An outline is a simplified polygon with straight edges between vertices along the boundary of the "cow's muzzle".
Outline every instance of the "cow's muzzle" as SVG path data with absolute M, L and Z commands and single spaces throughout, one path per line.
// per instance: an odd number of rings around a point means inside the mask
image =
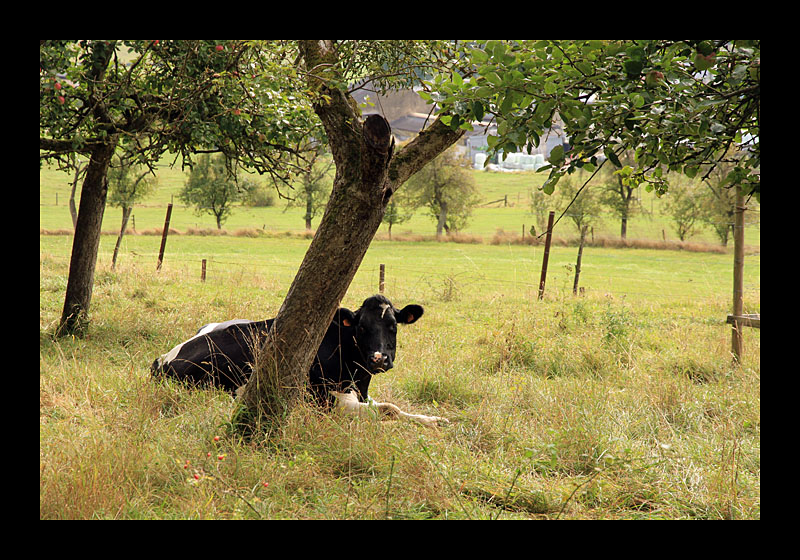
M 376 373 L 380 371 L 385 371 L 392 368 L 391 358 L 387 355 L 376 351 L 369 358 L 369 362 L 370 370 Z

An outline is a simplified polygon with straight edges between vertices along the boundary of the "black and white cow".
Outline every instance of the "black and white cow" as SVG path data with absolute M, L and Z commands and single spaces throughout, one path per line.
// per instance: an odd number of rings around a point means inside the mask
M 424 311 L 420 305 L 411 304 L 398 311 L 385 296 L 375 295 L 365 300 L 360 308 L 354 312 L 345 308 L 339 308 L 327 330 L 309 373 L 309 389 L 319 403 L 356 413 L 360 405 L 375 406 L 386 414 L 397 415 L 396 407 L 387 403 L 376 403 L 367 395 L 372 375 L 392 369 L 396 355 L 397 324 L 411 324 L 419 319 Z M 259 348 L 274 320 L 254 321 L 237 319 L 224 322 L 204 325 L 194 336 L 155 360 L 150 368 L 153 375 L 171 377 L 193 385 L 215 386 L 233 392 L 247 381 L 252 371 L 255 350 Z M 442 419 L 402 413 L 400 416 L 421 416 L 413 419 L 428 424 Z

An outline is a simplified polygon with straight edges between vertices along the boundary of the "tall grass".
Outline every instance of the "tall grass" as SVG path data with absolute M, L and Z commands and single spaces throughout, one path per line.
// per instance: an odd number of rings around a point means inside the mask
M 352 419 L 322 412 L 310 404 L 297 408 L 281 432 L 243 442 L 227 434 L 234 401 L 226 394 L 152 381 L 147 370 L 153 359 L 209 321 L 236 317 L 255 318 L 275 315 L 307 240 L 201 237 L 170 239 L 164 268 L 156 274 L 154 261 L 129 254 L 145 251 L 132 240 L 114 273 L 106 263 L 108 239 L 103 238 L 87 338 L 52 338 L 66 283 L 69 243 L 58 237 L 40 238 L 40 517 L 48 519 L 239 519 L 379 519 L 640 518 L 697 519 L 760 518 L 760 330 L 746 331 L 744 362 L 735 368 L 730 359 L 730 327 L 723 324 L 728 307 L 730 255 L 661 251 L 657 261 L 646 251 L 593 248 L 586 262 L 587 280 L 629 271 L 649 281 L 653 295 L 614 293 L 603 280 L 584 297 L 572 298 L 571 283 L 560 280 L 560 252 L 554 248 L 545 300 L 512 282 L 516 273 L 529 278 L 540 262 L 519 247 L 375 242 L 344 304 L 353 307 L 378 288 L 373 264 L 389 260 L 387 294 L 396 304 L 421 303 L 427 310 L 421 321 L 400 330 L 396 368 L 372 381 L 374 396 L 415 412 L 449 417 L 452 423 L 433 430 L 413 423 Z M 203 284 L 195 256 L 210 250 L 218 261 Z M 759 282 L 755 258 L 750 256 L 748 282 Z M 748 308 L 758 308 L 758 291 L 748 293 Z M 438 269 L 437 274 L 419 272 L 420 261 Z M 245 266 L 248 260 L 275 264 L 263 267 Z M 564 262 L 571 261 L 573 249 L 564 250 Z

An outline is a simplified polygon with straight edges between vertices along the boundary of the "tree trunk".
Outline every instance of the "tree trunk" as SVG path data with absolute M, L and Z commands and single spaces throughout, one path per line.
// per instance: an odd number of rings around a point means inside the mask
M 582 254 L 587 234 L 588 226 L 585 226 L 580 228 L 580 239 L 578 252 L 577 257 L 573 289 L 573 294 L 577 295 L 578 292 L 579 280 L 581 270 Z
M 438 216 L 436 236 L 438 240 L 442 235 L 442 231 L 446 228 L 447 212 L 447 203 L 443 201 L 440 204 L 440 212 Z
M 120 245 L 126 229 L 129 218 L 132 212 L 132 206 L 128 207 L 122 207 L 122 222 L 120 232 L 117 239 L 114 250 L 112 258 L 112 270 L 116 269 L 115 268 L 116 262 Z
M 75 201 L 75 193 L 76 189 L 80 176 L 84 169 L 85 168 L 76 162 L 74 178 L 72 183 L 71 192 L 69 200 L 69 208 L 72 219 L 73 229 L 77 229 L 77 211 Z M 77 155 L 74 155 L 75 159 L 77 160 Z
M 323 80 L 334 71 L 336 53 L 330 41 L 302 41 L 300 46 L 308 74 L 309 85 L 323 95 L 314 107 L 325 128 L 336 166 L 336 174 L 331 195 L 316 233 L 267 337 L 257 356 L 253 374 L 245 387 L 233 419 L 234 425 L 245 431 L 258 427 L 265 429 L 279 426 L 303 395 L 311 363 L 337 308 L 344 296 L 380 224 L 390 197 L 405 180 L 458 139 L 464 131 L 453 131 L 438 120 L 393 158 L 394 142 L 388 122 L 380 115 L 370 115 L 363 124 L 354 111 L 351 97 L 338 89 L 329 89 Z
M 80 203 L 73 244 L 65 302 L 57 335 L 82 334 L 88 322 L 88 312 L 91 300 L 94 274 L 108 187 L 107 173 L 117 142 L 117 137 L 112 137 L 109 142 L 94 149 L 91 154 L 82 189 Z
M 305 226 L 306 230 L 312 230 L 313 200 L 313 194 L 310 188 L 307 190 L 306 207 L 305 222 Z

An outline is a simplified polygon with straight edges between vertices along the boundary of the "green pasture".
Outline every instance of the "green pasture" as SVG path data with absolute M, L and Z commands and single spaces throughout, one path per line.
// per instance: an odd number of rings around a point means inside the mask
M 476 236 L 488 243 L 499 229 L 520 236 L 524 225 L 526 233 L 534 222 L 529 206 L 529 193 L 543 182 L 545 175 L 530 172 L 520 173 L 494 173 L 472 170 L 482 198 L 463 233 Z M 141 204 L 136 205 L 133 214 L 137 232 L 163 228 L 167 204 L 172 201 L 174 205 L 170 227 L 183 232 L 191 228 L 202 229 L 216 229 L 215 219 L 209 214 L 198 215 L 193 208 L 185 207 L 178 196 L 188 176 L 180 168 L 180 162 L 171 167 L 172 158 L 164 158 L 158 168 L 158 189 Z M 223 229 L 230 232 L 238 230 L 258 228 L 269 232 L 302 231 L 304 227 L 303 210 L 295 207 L 287 209 L 285 200 L 279 199 L 273 207 L 249 207 L 237 205 L 229 219 L 223 225 Z M 46 230 L 72 229 L 68 204 L 72 176 L 46 166 L 40 173 L 40 228 Z M 630 218 L 628 226 L 628 239 L 660 239 L 676 240 L 669 218 L 661 215 L 661 200 L 642 190 L 642 205 L 649 213 Z M 393 234 L 435 235 L 435 222 L 424 209 L 419 209 L 409 221 L 396 225 L 393 229 Z M 104 214 L 103 231 L 110 232 L 120 230 L 121 210 L 109 206 Z M 609 215 L 595 230 L 595 236 L 619 237 L 620 223 Z M 756 222 L 747 228 L 746 244 L 760 245 L 760 220 L 752 216 L 748 221 Z M 556 227 L 554 234 L 565 238 L 576 237 L 576 230 L 567 217 Z M 709 230 L 702 230 L 688 241 L 701 243 L 718 244 L 717 240 Z M 387 234 L 388 226 L 382 225 L 378 233 Z M 507 205 L 503 202 L 491 202 L 507 198 Z M 318 216 L 312 224 L 315 228 L 319 220 Z M 79 200 L 80 184 L 75 195 Z
M 415 242 L 373 241 L 350 290 L 357 298 L 378 290 L 379 264 L 385 264 L 387 286 L 401 297 L 417 297 L 436 292 L 468 293 L 480 299 L 500 296 L 529 300 L 538 294 L 543 246 L 442 243 L 433 241 Z M 640 301 L 661 301 L 718 298 L 727 305 L 730 300 L 732 287 L 732 255 L 644 249 L 613 249 L 590 247 L 584 249 L 580 286 L 588 292 Z M 273 279 L 278 291 L 285 294 L 310 241 L 302 238 L 171 235 L 167 241 L 163 267 L 173 270 L 189 283 L 200 283 L 202 259 L 207 259 L 207 284 L 227 283 L 231 278 L 259 277 Z M 131 266 L 145 270 L 155 270 L 161 238 L 155 235 L 126 235 L 118 259 L 120 266 Z M 572 293 L 577 247 L 552 246 L 549 259 L 547 289 L 558 294 Z M 760 255 L 746 256 L 745 269 L 746 311 L 760 305 Z M 40 235 L 40 250 L 67 263 L 71 246 L 71 236 Z M 103 235 L 98 262 L 109 268 L 116 236 Z
M 420 303 L 426 312 L 416 324 L 400 329 L 395 369 L 374 378 L 371 395 L 408 411 L 447 417 L 451 422 L 434 429 L 406 422 L 343 418 L 303 403 L 280 432 L 243 441 L 227 432 L 235 401 L 226 394 L 151 380 L 148 369 L 154 359 L 210 321 L 275 316 L 308 246 L 299 210 L 239 208 L 224 226 L 228 235 L 185 235 L 189 227 L 216 229 L 212 218 L 175 205 L 162 270 L 155 271 L 165 207 L 185 179 L 179 170 L 163 170 L 160 189 L 135 211 L 137 232 L 125 235 L 115 271 L 110 268 L 120 211 L 106 209 L 86 338 L 52 338 L 64 301 L 72 241 L 65 176 L 47 168 L 40 173 L 40 226 L 63 234 L 40 236 L 40 519 L 760 519 L 760 329 L 746 328 L 743 362 L 734 366 L 730 353 L 731 328 L 724 319 L 731 312 L 733 254 L 724 253 L 585 247 L 581 277 L 582 296 L 571 295 L 577 247 L 558 243 L 551 248 L 545 298 L 537 299 L 543 247 L 489 242 L 498 227 L 514 233 L 531 220 L 525 200 L 532 176 L 476 173 L 487 201 L 509 194 L 509 207 L 479 208 L 466 233 L 484 238 L 482 243 L 377 240 L 372 243 L 342 305 L 355 309 L 366 296 L 377 293 L 380 264 L 386 267 L 386 295 L 397 305 Z M 747 228 L 744 313 L 760 313 L 760 260 L 758 227 Z M 628 235 L 660 239 L 659 219 L 635 218 Z M 435 225 L 421 212 L 394 231 L 431 235 Z M 208 261 L 205 283 L 200 279 L 202 259 Z

